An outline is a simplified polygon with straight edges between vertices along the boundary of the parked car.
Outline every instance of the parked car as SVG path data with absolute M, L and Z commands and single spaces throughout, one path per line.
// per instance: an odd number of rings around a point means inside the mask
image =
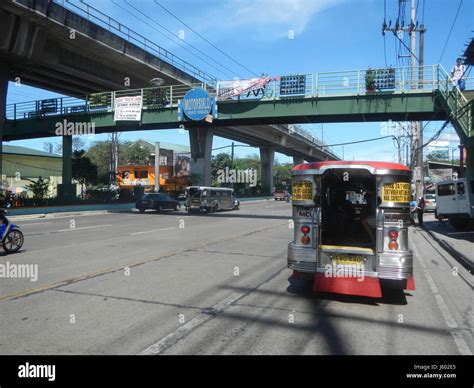
M 136 207 L 142 214 L 145 210 L 150 209 L 156 210 L 160 212 L 166 210 L 177 210 L 181 207 L 180 202 L 166 194 L 156 193 L 150 193 L 144 195 L 141 199 L 136 201 Z
M 283 201 L 285 200 L 287 195 L 287 191 L 285 190 L 276 190 L 273 195 L 275 201 L 279 200 Z
M 430 194 L 432 193 L 428 194 L 424 194 L 424 200 L 425 206 L 424 211 L 427 212 L 435 212 L 436 210 L 436 196 L 434 193 Z

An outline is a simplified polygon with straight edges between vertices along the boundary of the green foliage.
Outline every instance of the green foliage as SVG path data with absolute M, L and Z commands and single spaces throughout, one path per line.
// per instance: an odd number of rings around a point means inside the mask
M 148 165 L 149 160 L 150 150 L 143 146 L 138 142 L 133 142 L 127 141 L 129 142 L 123 142 L 121 146 L 124 158 L 128 164 L 144 165 Z
M 37 200 L 43 200 L 47 197 L 49 189 L 49 180 L 45 180 L 40 176 L 36 181 L 29 179 L 28 180 L 33 183 L 26 185 L 27 189 L 32 191 L 33 193 L 33 198 Z
M 366 72 L 365 78 L 366 90 L 373 91 L 371 90 L 375 90 L 375 78 L 374 69 L 370 69 L 370 67 Z
M 89 95 L 89 104 L 91 109 L 101 107 L 108 106 L 110 101 L 110 93 L 94 93 Z
M 85 156 L 85 151 L 81 150 L 82 151 L 74 151 L 72 161 L 72 174 L 73 178 L 81 184 L 83 190 L 84 192 L 84 186 L 87 185 L 93 184 L 97 182 L 97 166 L 92 163 L 89 157 Z

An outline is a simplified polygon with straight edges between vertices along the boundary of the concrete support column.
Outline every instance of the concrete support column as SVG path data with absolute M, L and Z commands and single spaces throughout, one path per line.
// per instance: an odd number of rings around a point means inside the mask
M 211 186 L 212 181 L 211 170 L 211 159 L 213 136 L 213 132 L 211 128 L 206 128 L 203 127 L 199 128 L 190 128 L 189 133 L 191 153 L 191 172 L 196 178 L 193 184 L 205 186 Z
M 465 177 L 469 180 L 474 180 L 474 139 L 470 139 L 465 142 L 466 155 L 465 168 Z
M 68 201 L 74 199 L 76 195 L 75 190 L 75 185 L 72 184 L 72 136 L 63 136 L 62 143 L 62 184 L 58 186 L 58 197 L 63 201 Z
M 264 193 L 265 194 L 270 196 L 273 192 L 273 172 L 274 154 L 274 150 L 270 148 L 260 148 L 261 173 L 261 181 Z
M 294 166 L 301 164 L 305 163 L 304 162 L 304 157 L 302 156 L 293 156 L 293 162 Z
M 9 76 L 9 68 L 5 65 L 0 65 L 0 187 L 5 188 L 6 183 L 4 182 L 3 169 L 3 142 L 4 124 L 6 121 L 6 108 L 8 88 Z

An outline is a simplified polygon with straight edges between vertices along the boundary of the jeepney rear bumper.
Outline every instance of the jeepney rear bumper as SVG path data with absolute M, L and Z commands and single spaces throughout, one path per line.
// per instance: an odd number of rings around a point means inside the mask
M 405 280 L 413 276 L 413 255 L 411 251 L 397 253 L 379 253 L 375 272 L 370 271 L 366 271 L 366 276 L 375 276 L 381 279 L 401 280 Z M 313 273 L 322 272 L 323 268 L 318 269 L 318 264 L 316 259 L 317 253 L 315 248 L 297 246 L 293 242 L 288 245 L 288 253 L 287 258 L 288 268 L 292 269 L 299 272 Z
M 379 252 L 378 263 L 376 270 L 380 279 L 403 280 L 407 279 L 413 275 L 413 255 L 411 251 L 407 251 L 405 252 L 395 253 L 391 253 L 385 252 L 380 254 Z
M 296 271 L 310 273 L 317 273 L 316 248 L 296 246 L 293 242 L 288 245 L 288 257 L 287 255 L 288 268 L 292 269 Z

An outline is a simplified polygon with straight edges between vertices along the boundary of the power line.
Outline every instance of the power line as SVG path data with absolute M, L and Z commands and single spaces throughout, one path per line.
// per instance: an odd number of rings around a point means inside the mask
M 389 135 L 385 136 L 374 138 L 357 141 L 343 143 L 333 144 L 324 145 L 323 148 L 330 147 L 340 146 L 345 145 L 355 144 L 369 142 L 381 140 L 387 138 L 393 138 L 396 136 L 392 135 Z
M 186 49 L 181 43 L 174 38 L 174 33 L 159 23 L 154 20 L 150 17 L 131 4 L 124 0 L 124 3 L 146 18 L 150 20 L 171 35 L 171 38 L 166 36 L 160 31 L 142 19 L 132 14 L 126 9 L 119 4 L 118 4 L 113 0 L 110 1 L 122 9 L 130 15 L 133 16 L 151 28 L 180 46 Z M 232 73 L 231 77 L 235 74 L 232 70 L 226 67 L 219 63 L 214 59 L 195 47 L 184 40 L 182 42 L 205 57 L 209 58 L 212 61 L 222 68 Z M 224 72 L 216 67 L 211 63 L 205 60 L 201 57 L 194 53 L 190 52 L 193 55 L 198 58 L 205 63 L 211 66 L 222 74 L 229 78 L 229 73 Z
M 442 53 L 438 62 L 439 63 L 441 63 L 442 57 L 443 57 L 452 32 L 456 21 L 458 17 L 463 1 L 464 0 L 460 0 L 460 2 L 454 19 L 450 29 L 449 33 L 442 51 Z
M 156 0 L 154 0 L 155 4 L 156 4 L 170 15 L 181 23 L 193 32 L 207 43 L 217 50 L 229 59 L 247 71 L 254 75 L 258 77 L 258 75 L 247 67 L 239 62 L 235 59 L 223 51 L 218 47 L 211 42 L 202 35 L 187 24 L 181 19 L 162 5 Z

